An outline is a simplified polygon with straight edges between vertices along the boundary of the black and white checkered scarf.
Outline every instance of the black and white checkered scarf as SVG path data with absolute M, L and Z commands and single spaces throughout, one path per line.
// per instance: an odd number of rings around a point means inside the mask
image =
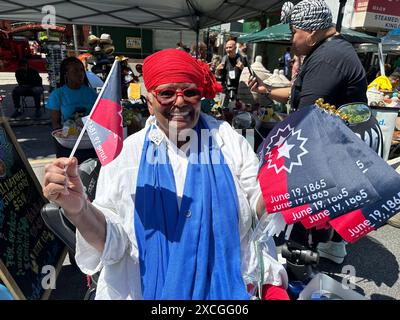
M 307 30 L 312 31 L 316 30 L 325 29 L 333 26 L 332 21 L 332 15 L 331 11 L 327 5 L 324 0 L 304 0 L 295 5 L 290 2 L 285 2 L 282 8 L 281 15 L 281 23 L 289 23 L 293 27 L 297 29 Z

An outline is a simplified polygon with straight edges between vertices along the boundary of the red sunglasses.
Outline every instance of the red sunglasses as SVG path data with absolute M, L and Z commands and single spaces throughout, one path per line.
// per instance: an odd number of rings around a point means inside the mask
M 178 96 L 182 96 L 185 102 L 192 104 L 196 104 L 201 100 L 202 96 L 202 89 L 195 87 L 191 87 L 183 90 L 172 88 L 167 88 L 152 90 L 153 95 L 155 96 L 157 100 L 161 105 L 166 106 L 172 105 L 175 103 Z

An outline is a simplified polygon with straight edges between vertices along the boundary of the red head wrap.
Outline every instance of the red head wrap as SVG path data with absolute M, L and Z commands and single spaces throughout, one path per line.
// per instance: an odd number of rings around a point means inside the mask
M 160 85 L 170 83 L 194 83 L 198 87 L 202 89 L 204 98 L 213 99 L 217 93 L 222 91 L 222 86 L 216 81 L 215 77 L 211 72 L 207 64 L 192 57 L 191 55 L 184 51 L 175 49 L 166 49 L 157 52 L 151 55 L 144 60 L 143 67 L 143 77 L 146 88 L 149 91 Z

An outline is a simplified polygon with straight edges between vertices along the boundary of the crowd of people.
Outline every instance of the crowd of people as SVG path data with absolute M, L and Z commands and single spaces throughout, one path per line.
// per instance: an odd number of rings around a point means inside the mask
M 207 46 L 203 41 L 190 49 L 180 43 L 173 49 L 165 49 L 151 55 L 133 72 L 126 59 L 121 58 L 121 78 L 122 98 L 129 99 L 128 89 L 131 83 L 143 83 L 147 93 L 146 98 L 150 115 L 143 129 L 125 139 L 121 154 L 112 162 L 101 169 L 95 200 L 89 203 L 77 170 L 79 163 L 90 157 L 96 157 L 94 150 L 78 152 L 74 158 L 68 159 L 71 150 L 62 146 L 54 139 L 57 159 L 46 167 L 43 190 L 45 197 L 63 208 L 66 215 L 77 229 L 76 262 L 84 273 L 91 275 L 100 271 L 96 299 L 249 299 L 257 295 L 263 299 L 287 300 L 288 274 L 278 259 L 274 241 L 271 237 L 261 252 L 266 266 L 262 275 L 262 285 L 257 293 L 257 282 L 248 277 L 257 267 L 257 262 L 248 258 L 256 255 L 252 240 L 253 227 L 266 212 L 263 198 L 257 178 L 259 159 L 245 138 L 234 130 L 229 123 L 218 120 L 201 112 L 202 99 L 214 99 L 221 91 L 232 101 L 237 97 L 241 75 L 248 63 L 245 52 L 240 53 L 235 39 L 229 39 L 225 44 L 225 54 L 222 58 L 207 56 Z M 286 3 L 282 9 L 281 21 L 290 25 L 292 36 L 292 47 L 287 48 L 282 60 L 284 75 L 292 80 L 292 86 L 278 88 L 267 85 L 255 74 L 251 74 L 247 83 L 251 91 L 282 103 L 290 103 L 293 111 L 310 105 L 320 98 L 336 106 L 356 101 L 367 103 L 367 82 L 366 73 L 354 49 L 335 28 L 330 10 L 323 0 L 304 0 L 296 4 Z M 88 78 L 87 64 L 71 56 L 62 62 L 58 87 L 50 93 L 46 106 L 51 112 L 52 130 L 60 129 L 66 121 L 89 113 L 97 97 L 96 92 Z M 15 111 L 13 117 L 21 116 L 20 96 L 31 95 L 35 97 L 36 115 L 40 117 L 40 100 L 43 90 L 41 77 L 22 60 L 16 74 L 18 85 L 13 92 Z M 340 264 L 346 257 L 346 244 L 338 233 L 328 230 L 311 230 L 313 247 L 323 257 Z M 310 240 L 304 227 L 296 222 L 290 238 L 301 246 L 308 246 Z M 398 86 L 400 77 L 396 70 L 390 77 L 392 88 Z

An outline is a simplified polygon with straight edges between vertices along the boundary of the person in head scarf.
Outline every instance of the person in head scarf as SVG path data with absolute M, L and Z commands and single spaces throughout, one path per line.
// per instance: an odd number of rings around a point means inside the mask
M 252 235 L 252 220 L 266 211 L 257 179 L 258 160 L 248 142 L 225 122 L 220 122 L 200 112 L 200 99 L 212 98 L 222 89 L 205 63 L 195 59 L 182 50 L 166 49 L 147 57 L 143 65 L 143 76 L 146 89 L 150 116 L 144 129 L 127 138 L 119 156 L 101 169 L 94 203 L 87 202 L 77 171 L 77 160 L 59 159 L 47 167 L 43 192 L 48 199 L 60 205 L 77 229 L 76 262 L 83 272 L 92 274 L 100 270 L 96 299 L 249 299 L 254 292 L 247 292 L 263 284 L 262 297 L 272 299 L 287 299 L 287 274 L 282 265 L 278 262 L 272 237 L 258 245 L 262 256 L 256 254 L 254 239 Z M 258 265 L 262 261 L 265 272 L 260 275 Z
M 313 104 L 320 97 L 332 105 L 338 106 L 352 102 L 367 102 L 366 94 L 367 84 L 364 69 L 353 47 L 337 33 L 332 21 L 332 12 L 323 0 L 304 0 L 295 5 L 288 1 L 283 5 L 281 15 L 281 22 L 289 24 L 292 32 L 292 43 L 293 51 L 296 56 L 306 56 L 296 81 L 291 89 L 275 89 L 261 85 L 257 87 L 257 80 L 250 79 L 249 84 L 253 86 L 253 90 L 268 94 L 274 99 L 286 103 L 289 97 L 292 109 L 296 109 Z
M 332 22 L 332 13 L 324 0 L 304 0 L 295 5 L 288 1 L 282 6 L 281 22 L 289 24 L 292 32 L 292 45 L 295 56 L 306 56 L 291 88 L 274 89 L 264 85 L 257 79 L 253 78 L 249 80 L 249 85 L 253 91 L 264 93 L 274 99 L 285 103 L 289 100 L 292 110 L 297 109 L 314 104 L 318 98 L 323 98 L 325 102 L 338 107 L 347 103 L 358 102 L 367 103 L 366 93 L 367 89 L 366 75 L 363 66 L 351 44 L 344 40 L 336 30 Z M 327 258 L 336 263 L 342 263 L 346 254 L 345 243 L 337 233 L 332 234 L 330 229 L 319 233 L 314 232 L 314 243 L 322 242 L 318 245 L 320 256 Z M 292 232 L 297 241 L 307 245 L 308 241 L 307 231 L 297 222 Z M 327 242 L 330 238 L 334 241 Z

